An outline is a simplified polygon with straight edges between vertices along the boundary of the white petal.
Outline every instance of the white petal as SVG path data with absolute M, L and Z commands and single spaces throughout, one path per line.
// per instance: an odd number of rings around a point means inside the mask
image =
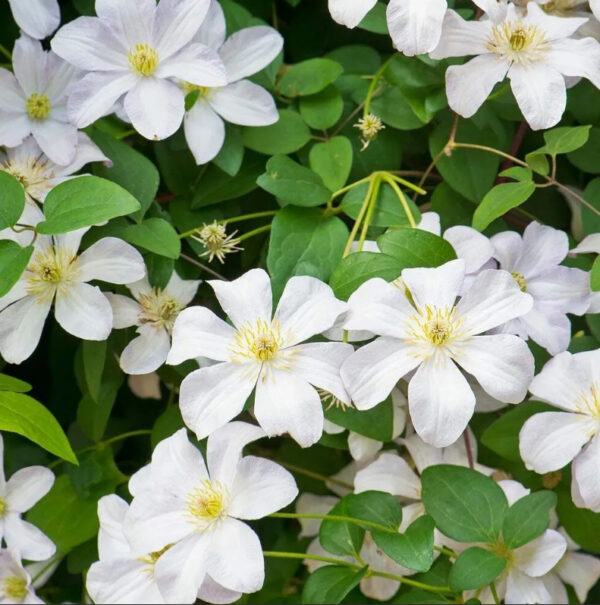
M 25 115 L 25 103 L 26 97 L 21 87 L 13 73 L 4 68 L 0 68 L 0 110 L 18 113 Z
M 177 365 L 186 360 L 201 357 L 205 357 L 220 361 L 227 361 L 230 357 L 229 347 L 234 337 L 234 329 L 205 307 L 195 306 L 183 310 L 178 316 L 175 322 L 172 335 L 172 347 L 166 362 L 171 365 Z
M 58 322 L 67 332 L 85 340 L 105 340 L 109 336 L 112 326 L 112 311 L 110 303 L 98 287 L 92 286 L 86 283 L 73 283 L 63 292 L 57 293 L 55 308 L 55 317 Z
M 71 120 L 79 129 L 89 125 L 101 117 L 111 112 L 116 102 L 126 93 L 136 85 L 137 80 L 134 74 L 128 72 L 92 72 L 83 77 L 74 88 L 68 102 L 68 113 Z
M 55 544 L 40 530 L 35 526 L 21 519 L 17 514 L 9 513 L 4 520 L 4 524 L 5 532 L 4 539 L 9 549 L 17 550 L 24 559 L 35 561 L 43 561 L 48 559 L 53 556 L 56 551 Z
M 186 141 L 198 165 L 205 164 L 213 159 L 217 156 L 223 145 L 225 138 L 225 125 L 221 118 L 204 99 L 198 99 L 189 111 L 186 112 L 184 119 L 184 130 Z
M 204 44 L 217 51 L 224 43 L 226 36 L 226 24 L 223 10 L 217 0 L 211 0 L 208 12 L 200 28 L 194 36 L 193 41 Z
M 534 374 L 534 357 L 525 342 L 516 336 L 505 334 L 471 337 L 453 358 L 462 368 L 475 377 L 486 392 L 497 400 L 507 403 L 520 403 L 525 397 Z
M 280 118 L 274 101 L 270 93 L 262 87 L 247 80 L 242 80 L 226 86 L 216 91 L 210 100 L 210 104 L 217 113 L 227 121 L 236 124 L 251 126 L 264 126 L 276 123 Z
M 531 279 L 544 273 L 549 269 L 553 269 L 567 256 L 569 246 L 567 234 L 563 231 L 534 221 L 528 225 L 523 234 L 522 247 L 518 260 L 513 269 L 522 273 L 526 278 Z
M 285 507 L 293 501 L 299 493 L 293 476 L 281 466 L 273 461 L 252 456 L 245 456 L 237 466 L 237 473 L 230 489 L 231 493 L 231 501 L 228 511 L 228 515 L 241 519 L 249 520 L 262 518 Z
M 444 463 L 444 449 L 436 448 L 426 443 L 416 433 L 398 441 L 406 447 L 419 473 L 422 473 L 425 468 Z M 459 442 L 453 445 L 459 444 Z M 460 465 L 465 465 L 461 463 Z
M 51 488 L 54 482 L 54 474 L 49 469 L 39 466 L 32 466 L 21 469 L 12 475 L 6 486 L 6 495 L 5 499 L 11 511 L 21 513 L 26 512 L 36 504 L 42 497 L 46 495 Z
M 301 377 L 289 372 L 271 369 L 260 377 L 257 383 L 254 410 L 257 420 L 268 436 L 275 436 L 288 432 L 292 438 L 303 447 L 307 447 L 317 442 L 323 433 L 323 410 L 321 401 L 316 389 Z
M 583 603 L 586 601 L 588 592 L 597 582 L 600 577 L 600 560 L 593 556 L 584 553 L 568 552 L 557 565 L 554 571 L 559 575 L 562 581 L 573 586 L 580 602 Z
M 114 293 L 104 293 L 110 302 L 113 314 L 113 328 L 120 329 L 129 327 L 138 324 L 141 308 L 138 302 L 126 296 L 113 294 Z
M 581 315 L 585 313 L 589 306 L 590 298 L 589 273 L 580 269 L 561 266 L 557 266 L 536 277 L 527 281 L 527 292 L 533 296 L 537 303 L 544 303 L 544 309 L 554 309 L 558 312 Z
M 410 56 L 426 53 L 434 50 L 439 43 L 442 32 L 442 25 L 447 8 L 447 0 L 391 0 L 387 9 L 387 20 L 389 31 L 395 47 L 403 53 Z
M 442 27 L 442 34 L 439 44 L 430 54 L 431 58 L 438 59 L 453 57 L 461 57 L 467 55 L 480 55 L 488 52 L 487 47 L 487 43 L 491 30 L 493 24 L 488 21 L 466 21 L 453 10 L 448 10 L 445 15 Z
M 228 38 L 219 50 L 219 54 L 225 65 L 229 82 L 235 82 L 259 72 L 273 61 L 281 51 L 283 47 L 283 38 L 275 29 L 265 26 L 254 26 L 237 31 Z
M 338 23 L 344 25 L 349 28 L 354 28 L 361 22 L 366 15 L 376 4 L 376 0 L 353 0 L 349 2 L 348 0 L 328 0 L 328 5 L 329 11 L 333 19 Z
M 446 263 L 436 268 L 424 268 L 406 269 L 401 272 L 402 279 L 412 296 L 415 303 L 419 309 L 423 309 L 427 306 L 434 306 L 439 308 L 452 307 L 459 292 L 465 273 L 465 263 L 461 258 Z
M 334 496 L 320 495 L 316 495 L 308 492 L 304 492 L 297 498 L 295 509 L 298 514 L 326 514 L 339 502 L 339 498 Z M 299 519 L 301 530 L 298 537 L 310 537 L 318 535 L 321 523 L 321 519 Z
M 197 597 L 200 601 L 220 605 L 228 604 L 237 601 L 241 598 L 242 593 L 238 591 L 233 591 L 222 586 L 216 582 L 207 574 L 204 578 L 203 582 L 198 592 Z
M 98 549 L 100 560 L 113 560 L 119 558 L 127 558 L 130 554 L 130 548 L 123 532 L 123 525 L 126 514 L 129 508 L 128 503 L 120 497 L 115 494 L 104 496 L 98 501 L 98 515 L 100 526 L 98 537 Z
M 490 240 L 478 231 L 470 227 L 459 225 L 447 229 L 444 233 L 444 239 L 452 245 L 458 257 L 464 259 L 466 273 L 473 273 L 482 267 L 494 255 L 494 248 Z
M 365 462 L 374 458 L 377 452 L 381 450 L 383 443 L 374 439 L 369 438 L 357 433 L 350 431 L 348 435 L 348 448 L 353 459 L 357 461 L 361 461 Z
M 165 363 L 170 347 L 170 340 L 167 331 L 163 328 L 157 328 L 151 325 L 147 324 L 139 327 L 137 331 L 139 335 L 126 346 L 120 357 L 120 366 L 126 374 L 131 374 L 141 375 L 153 372 L 159 368 Z
M 155 77 L 140 78 L 135 85 L 125 96 L 124 104 L 125 110 L 134 128 L 144 137 L 151 140 L 162 140 L 175 133 L 181 124 L 185 113 L 184 96 L 182 89 L 173 82 L 166 80 L 161 80 Z
M 230 421 L 242 411 L 245 403 L 255 385 L 259 367 L 251 368 L 231 363 L 220 363 L 213 366 L 202 368 L 189 374 L 181 384 L 180 397 L 180 407 L 183 419 L 188 427 L 195 432 L 200 440 L 216 429 Z
M 519 447 L 521 456 L 527 468 L 541 474 L 561 469 L 574 459 L 579 453 L 582 447 L 593 437 L 598 423 L 593 419 L 587 416 L 563 412 L 545 412 L 534 415 L 525 422 L 519 434 Z
M 502 269 L 511 272 L 517 270 L 517 264 L 522 255 L 523 249 L 523 241 L 520 235 L 513 231 L 504 231 L 491 237 L 490 240 L 494 247 L 494 256 L 499 262 Z
M 506 593 L 504 600 L 507 605 L 517 605 L 521 603 L 552 603 L 551 596 L 547 590 L 542 579 L 530 577 L 517 569 L 512 569 L 507 573 L 506 586 Z
M 85 282 L 99 280 L 115 284 L 128 284 L 143 278 L 146 272 L 145 266 L 142 256 L 134 247 L 120 239 L 113 237 L 101 238 L 78 257 L 78 267 L 80 271 L 80 279 Z
M 600 462 L 600 432 L 598 432 L 592 441 L 585 448 L 582 453 L 577 456 L 572 465 L 573 482 L 576 483 L 579 495 L 585 507 L 590 509 L 595 512 L 600 512 L 600 485 L 597 479 Z
M 511 506 L 517 501 L 531 493 L 530 489 L 524 487 L 523 485 L 516 481 L 508 479 L 498 481 L 498 484 L 502 489 L 507 499 L 509 506 Z
M 202 280 L 184 280 L 179 277 L 178 273 L 174 270 L 171 275 L 171 277 L 164 291 L 169 294 L 182 305 L 187 305 L 192 301 L 196 294 L 201 281 Z
M 30 0 L 25 3 L 19 0 L 9 0 L 10 7 L 14 18 L 21 29 L 34 38 L 39 39 L 43 39 L 47 37 L 56 30 L 60 23 L 60 12 L 57 0 Z
M 160 63 L 155 73 L 157 78 L 174 78 L 200 86 L 217 87 L 227 84 L 227 78 L 224 67 L 217 53 L 213 50 L 201 44 L 192 44 L 185 47 L 165 61 Z
M 213 531 L 210 557 L 207 561 L 207 571 L 214 580 L 226 588 L 242 592 L 255 592 L 261 588 L 264 581 L 264 562 L 260 542 L 255 532 L 247 525 L 233 518 L 225 518 Z
M 358 471 L 354 480 L 355 492 L 358 493 L 371 490 L 384 491 L 393 495 L 416 500 L 420 500 L 421 494 L 421 483 L 418 477 L 403 458 L 394 453 L 383 452 L 376 461 L 370 464 L 363 469 Z
M 527 13 L 523 19 L 524 22 L 539 26 L 545 33 L 546 39 L 554 41 L 572 36 L 578 30 L 586 23 L 588 17 L 580 18 L 570 17 L 568 21 L 564 21 L 563 17 L 556 15 L 547 14 L 540 5 L 534 3 L 527 6 Z M 517 14 L 517 10 L 513 8 L 515 16 Z
M 51 117 L 40 121 L 35 121 L 32 125 L 32 134 L 37 142 L 48 158 L 57 164 L 62 165 L 68 165 L 74 160 L 77 147 L 77 131 L 75 127 L 70 124 L 55 120 Z
M 43 50 L 39 41 L 23 34 L 16 40 L 13 51 L 13 67 L 15 75 L 26 97 L 34 93 L 40 93 L 45 89 L 47 77 L 46 62 L 47 53 Z
M 344 384 L 357 408 L 361 410 L 370 409 L 385 399 L 390 393 L 398 381 L 419 364 L 419 359 L 415 357 L 413 348 L 404 344 L 402 340 L 386 337 L 381 337 L 357 350 L 342 364 L 341 373 Z
M 51 301 L 41 301 L 29 296 L 16 302 L 5 309 L 0 314 L 0 351 L 4 359 L 10 363 L 20 363 L 31 355 L 39 343 L 46 318 L 50 310 Z
M 600 254 L 600 233 L 595 233 L 586 236 L 577 246 L 570 251 L 571 254 L 589 253 L 593 253 Z
M 20 145 L 23 141 L 31 132 L 30 123 L 28 117 L 24 114 L 4 112 L 0 106 L 0 143 L 8 147 L 14 147 Z M 2 91 L 1 93 L 2 84 L 0 84 L 0 105 L 2 102 Z
M 467 381 L 452 361 L 444 355 L 437 355 L 422 363 L 410 381 L 408 395 L 410 416 L 416 431 L 424 441 L 436 447 L 443 447 L 455 442 L 465 429 L 474 412 L 475 398 Z
M 514 278 L 507 271 L 493 270 L 484 271 L 476 276 L 468 290 L 457 304 L 457 313 L 465 322 L 460 326 L 464 331 L 473 334 L 479 334 L 529 312 L 534 304 L 531 296 L 522 292 Z
M 554 40 L 548 52 L 548 61 L 560 72 L 565 76 L 584 77 L 590 80 L 596 87 L 600 87 L 600 46 L 597 41 L 591 38 L 575 39 L 570 39 Z
M 525 67 L 513 62 L 508 72 L 511 83 L 511 88 L 524 117 L 534 131 L 549 128 L 557 124 L 561 118 L 566 106 L 566 90 L 564 78 L 557 70 L 545 64 L 538 63 Z
M 80 170 L 85 165 L 92 162 L 103 161 L 110 161 L 87 135 L 82 132 L 77 132 L 77 145 L 75 158 L 71 164 L 63 167 L 58 167 L 56 174 L 66 175 L 70 175 Z
M 66 112 L 66 108 L 68 97 L 76 83 L 78 82 L 82 75 L 81 70 L 75 66 L 65 61 L 53 52 L 51 51 L 46 54 L 46 61 L 47 81 L 44 87 L 43 91 L 49 98 L 51 103 L 52 109 L 50 116 L 66 122 L 68 118 Z
M 241 329 L 245 324 L 261 319 L 270 323 L 272 314 L 272 298 L 270 278 L 263 269 L 252 269 L 237 279 L 229 282 L 214 280 L 207 282 L 214 290 L 220 305 L 236 327 Z
M 541 536 L 523 546 L 518 548 L 513 551 L 515 566 L 522 572 L 531 577 L 538 577 L 543 575 L 552 569 L 565 553 L 567 545 L 565 539 L 559 532 L 548 529 Z
M 526 335 L 548 351 L 552 355 L 556 355 L 566 350 L 569 344 L 571 337 L 571 326 L 569 318 L 563 313 L 558 313 L 551 311 L 546 311 L 542 305 L 535 305 L 531 311 L 519 319 L 520 325 L 524 330 Z

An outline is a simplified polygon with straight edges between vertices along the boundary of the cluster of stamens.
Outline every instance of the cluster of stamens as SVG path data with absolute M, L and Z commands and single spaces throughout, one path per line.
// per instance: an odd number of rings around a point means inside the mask
M 129 51 L 128 55 L 128 59 L 131 71 L 143 76 L 149 76 L 154 73 L 158 66 L 159 60 L 159 56 L 157 52 L 154 48 L 147 44 L 137 43 L 134 48 Z
M 25 578 L 14 576 L 8 576 L 3 579 L 0 585 L 0 596 L 3 596 L 7 601 L 5 602 L 12 602 L 16 603 L 21 602 L 27 593 L 27 582 Z
M 361 136 L 362 149 L 363 151 L 369 146 L 370 142 L 374 140 L 379 132 L 385 128 L 385 127 L 380 118 L 373 114 L 369 113 L 358 120 L 354 127 L 359 129 Z
M 50 99 L 44 94 L 33 93 L 26 99 L 26 109 L 30 118 L 36 120 L 42 120 L 48 117 L 51 111 L 51 106 Z
M 511 274 L 514 279 L 522 292 L 526 292 L 527 290 L 527 283 L 526 279 L 524 275 L 518 272 L 512 272 Z
M 24 188 L 47 179 L 51 179 L 55 176 L 53 172 L 48 169 L 48 160 L 42 160 L 38 157 L 31 156 L 26 158 L 17 158 L 8 160 L 4 163 L 0 163 L 0 170 L 4 171 L 10 174 L 22 184 Z
M 140 324 L 149 324 L 158 329 L 165 328 L 170 334 L 175 321 L 178 315 L 184 307 L 161 288 L 153 288 L 152 292 L 142 294 L 138 297 L 138 301 L 141 307 L 139 318 Z
M 51 301 L 58 290 L 62 291 L 69 287 L 76 279 L 78 274 L 77 261 L 77 256 L 69 250 L 51 248 L 35 252 L 32 260 L 28 266 L 25 274 L 27 283 L 26 290 L 29 295 L 38 297 L 41 301 Z
M 259 319 L 254 322 L 250 322 L 235 332 L 234 339 L 230 346 L 231 360 L 235 362 L 239 362 L 256 361 L 260 363 L 272 361 L 277 355 L 280 349 L 284 344 L 284 340 L 282 336 L 279 323 L 275 319 L 271 322 L 261 319 Z
M 323 405 L 325 405 L 325 411 L 329 410 L 334 407 L 337 409 L 340 409 L 345 412 L 347 408 L 352 407 L 352 403 L 346 403 L 342 401 L 332 393 L 323 389 L 317 388 L 318 394 Z
M 218 481 L 212 481 L 205 478 L 195 490 L 188 495 L 187 500 L 187 512 L 192 518 L 194 523 L 198 524 L 199 528 L 204 531 L 216 522 L 226 517 L 230 499 L 230 494 L 227 488 Z
M 205 252 L 199 255 L 200 257 L 207 256 L 210 263 L 216 257 L 223 265 L 226 255 L 243 249 L 238 246 L 240 239 L 235 237 L 237 230 L 227 236 L 226 229 L 226 225 L 219 223 L 216 220 L 209 224 L 205 224 L 190 237 L 199 242 L 206 248 Z
M 411 317 L 409 328 L 408 340 L 414 344 L 438 347 L 448 346 L 461 335 L 460 328 L 462 322 L 456 315 L 456 308 L 427 306 Z
M 594 381 L 589 388 L 581 393 L 577 399 L 577 409 L 583 413 L 594 417 L 600 420 L 600 383 Z
M 520 21 L 505 21 L 492 28 L 491 35 L 486 45 L 488 50 L 511 62 L 517 63 L 521 65 L 527 65 L 541 59 L 549 47 L 545 32 L 535 25 L 524 23 Z

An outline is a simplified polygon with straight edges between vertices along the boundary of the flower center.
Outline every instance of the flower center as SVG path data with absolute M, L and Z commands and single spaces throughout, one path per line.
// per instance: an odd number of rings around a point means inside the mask
M 48 96 L 43 94 L 33 93 L 28 98 L 26 101 L 26 109 L 28 114 L 31 119 L 40 120 L 47 118 L 51 110 L 51 104 Z
M 234 362 L 256 361 L 261 363 L 271 361 L 276 357 L 279 350 L 283 345 L 283 339 L 281 335 L 279 323 L 275 320 L 270 323 L 264 320 L 260 319 L 246 325 L 240 329 L 236 331 L 233 342 L 230 346 L 231 358 Z
M 577 409 L 584 413 L 600 419 L 600 383 L 594 381 L 588 390 L 584 391 L 579 395 L 577 401 Z
M 522 274 L 518 272 L 512 272 L 511 274 L 514 279 L 517 283 L 522 292 L 526 292 L 527 290 L 527 283 L 526 279 L 523 274 Z
M 456 317 L 456 308 L 430 306 L 426 306 L 424 310 L 419 311 L 409 319 L 408 341 L 416 345 L 425 346 L 424 355 L 427 356 L 432 352 L 430 347 L 439 348 L 449 346 L 462 334 L 460 330 L 461 320 Z
M 326 412 L 332 408 L 341 409 L 344 413 L 348 407 L 352 408 L 353 407 L 352 403 L 348 404 L 344 402 L 338 398 L 333 394 L 325 389 L 317 388 L 318 394 L 322 403 L 322 404 L 326 406 Z
M 4 499 L 0 498 L 0 517 L 1 519 L 4 515 L 6 511 L 7 507 L 6 502 Z
M 153 288 L 151 293 L 141 295 L 138 302 L 142 308 L 139 315 L 140 324 L 152 324 L 156 329 L 163 328 L 171 333 L 175 320 L 183 308 L 181 304 L 170 296 L 160 288 Z
M 11 602 L 19 602 L 27 595 L 27 582 L 25 578 L 14 576 L 7 576 L 2 581 L 2 591 L 5 597 Z
M 56 250 L 54 247 L 35 253 L 26 271 L 26 279 L 27 283 L 26 290 L 29 295 L 36 296 L 45 301 L 52 300 L 57 290 L 63 291 L 73 283 L 78 276 L 77 261 L 77 256 L 68 250 Z
M 156 50 L 149 45 L 137 43 L 134 48 L 129 51 L 128 56 L 129 64 L 132 71 L 143 76 L 149 76 L 153 74 L 157 68 L 159 61 L 159 56 Z
M 493 27 L 486 46 L 488 50 L 510 61 L 525 65 L 540 60 L 549 47 L 545 32 L 535 25 L 527 24 L 520 21 L 505 21 Z
M 361 141 L 363 145 L 362 150 L 365 150 L 376 137 L 379 131 L 383 130 L 385 127 L 380 118 L 373 114 L 369 113 L 358 120 L 354 127 L 358 128 L 361 134 Z
M 217 521 L 226 517 L 230 498 L 230 494 L 227 488 L 218 481 L 212 481 L 206 479 L 201 482 L 200 486 L 188 495 L 187 500 L 188 505 L 187 511 L 203 531 Z
M 209 224 L 204 224 L 202 228 L 198 229 L 191 237 L 203 245 L 207 250 L 199 256 L 207 256 L 210 263 L 215 257 L 223 264 L 227 254 L 242 250 L 237 244 L 239 244 L 239 239 L 235 237 L 237 231 L 227 235 L 226 230 L 226 225 L 218 223 L 216 220 Z
M 49 169 L 48 162 L 45 156 L 37 157 L 29 156 L 31 157 L 21 157 L 6 161 L 4 164 L 0 163 L 0 170 L 4 171 L 10 174 L 21 183 L 23 187 L 27 189 L 31 185 L 39 183 L 46 180 L 54 178 L 54 173 Z

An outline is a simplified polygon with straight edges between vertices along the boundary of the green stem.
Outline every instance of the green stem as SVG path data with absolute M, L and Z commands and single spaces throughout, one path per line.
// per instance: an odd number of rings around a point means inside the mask
M 379 192 L 381 186 L 382 176 L 377 174 L 374 179 L 373 189 L 371 195 L 361 233 L 358 244 L 358 251 L 362 251 L 363 247 L 375 208 Z
M 257 218 L 272 216 L 276 214 L 276 209 L 271 211 L 264 211 L 247 214 L 224 219 L 217 221 L 220 224 L 227 224 L 233 222 L 240 222 Z M 192 235 L 198 231 L 198 230 L 202 229 L 204 225 L 202 225 L 197 227 L 190 230 L 184 232 L 179 235 L 180 239 L 183 239 Z
M 372 194 L 375 180 L 374 174 L 368 178 L 369 182 L 369 186 L 367 192 L 360 210 L 350 234 L 345 248 L 343 254 L 343 259 L 350 253 L 352 245 L 360 227 L 363 217 L 367 211 Z
M 395 180 L 386 175 L 385 180 L 392 188 L 401 202 L 404 211 L 408 219 L 411 228 L 416 228 L 417 225 L 411 210 L 405 197 Z
M 449 557 L 453 558 L 457 558 L 459 556 L 455 552 L 451 550 L 441 546 L 434 545 L 434 550 L 436 550 L 441 553 Z
M 519 165 L 524 167 L 529 168 L 529 165 L 525 162 L 516 157 L 497 149 L 487 146 L 475 144 L 467 143 L 458 143 L 454 142 L 450 144 L 450 149 L 460 148 L 464 148 L 484 151 L 495 154 L 506 159 L 510 160 L 515 163 Z
M 12 62 L 12 56 L 11 52 L 7 49 L 1 44 L 0 45 L 0 53 L 4 55 L 6 57 Z
M 388 66 L 391 61 L 395 55 L 392 55 L 386 60 L 375 74 L 370 84 L 365 101 L 364 106 L 363 112 L 363 116 L 367 116 L 370 112 L 370 107 L 372 98 L 373 98 L 375 89 L 378 83 Z
M 372 181 L 372 175 L 369 176 L 359 180 L 351 184 L 346 186 L 339 190 L 333 193 L 329 201 L 333 201 L 333 199 L 364 183 Z
M 287 513 L 272 513 L 268 517 L 295 519 L 313 519 L 326 520 L 338 522 L 350 523 L 365 528 L 367 528 L 395 535 L 398 535 L 398 531 L 377 523 L 345 516 L 339 515 L 313 514 Z
M 116 139 L 121 140 L 130 136 L 134 135 L 137 131 L 133 129 L 129 129 L 129 130 L 124 131 L 116 135 L 115 136 Z
M 242 235 L 238 238 L 238 242 L 241 242 L 254 236 L 270 230 L 271 228 L 271 224 L 267 224 L 267 225 L 262 226 L 248 232 Z
M 427 193 L 424 189 L 398 176 L 392 172 L 386 172 L 387 175 L 395 181 L 406 187 L 411 189 L 417 193 L 424 195 Z
M 491 584 L 490 582 L 490 587 L 494 601 L 496 604 L 500 604 L 500 600 L 494 582 L 492 582 Z
M 333 477 L 329 477 L 319 473 L 285 462 L 279 460 L 276 462 L 289 470 L 308 477 L 322 481 L 325 483 L 329 482 L 349 490 L 350 491 L 354 491 L 354 486 Z

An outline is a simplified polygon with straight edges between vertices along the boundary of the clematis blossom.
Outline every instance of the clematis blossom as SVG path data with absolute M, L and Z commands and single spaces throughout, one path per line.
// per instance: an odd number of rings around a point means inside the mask
M 58 0 L 29 0 L 25 3 L 20 0 L 8 0 L 13 17 L 20 29 L 33 38 L 40 40 L 46 38 L 56 30 L 60 23 L 60 11 Z
M 242 412 L 245 402 L 256 387 L 254 413 L 259 423 L 270 437 L 287 432 L 303 447 L 311 446 L 321 437 L 323 430 L 323 406 L 317 388 L 348 405 L 349 399 L 339 374 L 341 364 L 353 350 L 351 344 L 335 342 L 303 342 L 330 328 L 348 305 L 336 299 L 330 287 L 316 278 L 305 276 L 292 277 L 286 285 L 276 310 L 273 315 L 271 284 L 268 274 L 263 269 L 253 269 L 232 282 L 209 281 L 221 306 L 232 321 L 233 327 L 226 323 L 207 308 L 191 307 L 182 311 L 175 322 L 172 348 L 167 359 L 168 364 L 178 364 L 188 359 L 203 357 L 220 362 L 191 372 L 181 383 L 180 408 L 185 422 L 201 439 Z
M 541 473 L 558 470 L 573 461 L 571 491 L 572 498 L 576 505 L 600 512 L 600 487 L 596 478 L 600 461 L 600 350 L 574 354 L 563 352 L 550 360 L 532 382 L 530 389 L 535 398 L 549 403 L 562 410 L 538 413 L 527 420 L 520 431 L 519 446 L 521 455 L 528 469 Z
M 211 0 L 209 12 L 201 28 L 194 38 L 194 42 L 202 43 L 216 52 L 224 64 L 227 77 L 227 84 L 219 87 L 199 86 L 185 81 L 183 85 L 186 91 L 197 93 L 197 99 L 186 113 L 184 120 L 184 131 L 187 142 L 198 164 L 206 164 L 218 154 L 225 140 L 225 122 L 247 126 L 264 126 L 278 122 L 279 116 L 274 100 L 267 90 L 245 78 L 260 71 L 272 62 L 282 50 L 283 38 L 275 29 L 265 26 L 257 26 L 241 29 L 225 40 L 225 19 L 222 8 L 216 0 Z
M 274 462 L 252 456 L 242 457 L 242 450 L 249 443 L 266 436 L 261 428 L 242 422 L 233 422 L 212 432 L 207 441 L 206 465 L 200 452 L 188 440 L 185 428 L 157 444 L 149 466 L 137 473 L 130 488 L 135 497 L 125 518 L 125 532 L 136 556 L 162 552 L 154 567 L 156 583 L 168 603 L 194 603 L 204 582 L 215 583 L 230 591 L 245 593 L 258 591 L 264 582 L 264 564 L 261 546 L 257 535 L 244 521 L 262 518 L 286 506 L 294 500 L 298 492 L 294 479 L 290 473 Z
M 20 469 L 7 481 L 4 474 L 3 465 L 3 439 L 0 433 L 0 545 L 4 541 L 10 551 L 19 552 L 22 557 L 29 560 L 40 561 L 47 559 L 53 555 L 56 549 L 54 544 L 45 534 L 32 524 L 22 519 L 22 515 L 36 504 L 51 488 L 54 482 L 54 474 L 48 469 L 41 466 L 33 466 Z
M 496 84 L 508 77 L 513 93 L 525 119 L 534 130 L 550 128 L 559 122 L 566 107 L 566 77 L 583 77 L 589 79 L 596 87 L 600 87 L 600 44 L 593 38 L 572 38 L 573 34 L 587 22 L 584 18 L 563 18 L 546 14 L 536 2 L 528 2 L 524 10 L 512 3 L 489 0 L 477 0 L 476 4 L 486 13 L 487 18 L 475 21 L 467 21 L 450 9 L 444 18 L 443 31 L 439 44 L 430 55 L 436 59 L 476 55 L 464 65 L 453 65 L 446 71 L 446 93 L 450 107 L 460 115 L 467 118 L 472 116 L 484 102 Z
M 0 549 L 0 603 L 5 604 L 42 604 L 44 603 L 35 593 L 32 583 L 31 576 L 23 566 L 16 552 L 9 549 Z
M 96 17 L 80 17 L 62 27 L 52 39 L 52 49 L 65 60 L 89 72 L 75 87 L 69 99 L 68 112 L 71 119 L 78 127 L 87 126 L 102 116 L 112 112 L 115 105 L 123 100 L 123 109 L 135 129 L 144 137 L 156 140 L 163 139 L 174 133 L 180 126 L 184 115 L 184 90 L 178 85 L 181 79 L 197 86 L 221 86 L 227 83 L 224 67 L 217 54 L 206 46 L 191 41 L 203 22 L 209 7 L 209 0 L 163 0 L 158 4 L 153 0 L 96 0 Z
M 444 447 L 456 441 L 466 427 L 474 411 L 476 399 L 472 389 L 459 367 L 474 377 L 488 394 L 502 402 L 517 403 L 522 401 L 533 376 L 533 357 L 523 339 L 508 334 L 482 335 L 487 331 L 529 311 L 533 303 L 529 295 L 522 292 L 510 274 L 504 271 L 485 270 L 478 274 L 457 303 L 456 298 L 462 290 L 465 277 L 465 260 L 457 259 L 436 268 L 405 269 L 400 275 L 407 291 L 402 291 L 380 278 L 371 279 L 357 289 L 349 299 L 351 313 L 345 327 L 349 329 L 365 329 L 381 336 L 355 352 L 342 364 L 341 373 L 344 383 L 357 409 L 370 409 L 386 398 L 399 380 L 415 369 L 408 386 L 408 403 L 411 420 L 416 431 L 424 441 L 436 447 Z
M 78 140 L 77 128 L 69 121 L 66 109 L 68 96 L 81 74 L 78 70 L 61 59 L 55 53 L 42 50 L 41 43 L 23 33 L 15 43 L 13 54 L 13 64 L 14 74 L 6 69 L 0 67 L 0 145 L 11 147 L 18 146 L 31 134 L 48 158 L 55 163 L 64 166 L 71 164 L 75 158 Z
M 170 337 L 177 315 L 191 302 L 201 281 L 193 280 L 182 280 L 174 270 L 165 289 L 152 287 L 146 278 L 127 286 L 134 298 L 115 294 L 107 294 L 113 310 L 113 327 L 119 329 L 136 325 L 138 336 L 127 345 L 120 357 L 120 365 L 124 372 L 131 375 L 143 375 L 153 372 L 163 365 L 171 347 Z

